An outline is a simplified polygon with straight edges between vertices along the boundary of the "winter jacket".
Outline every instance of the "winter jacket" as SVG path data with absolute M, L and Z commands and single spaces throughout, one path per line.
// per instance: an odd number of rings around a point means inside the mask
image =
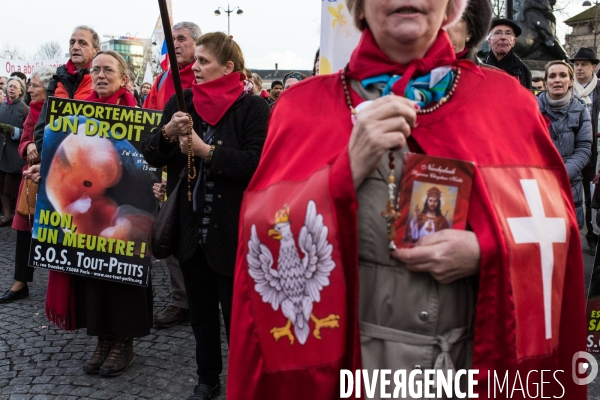
M 42 109 L 34 130 L 34 139 L 37 149 L 39 155 L 42 156 L 42 146 L 47 110 L 48 99 L 51 97 L 70 98 L 70 99 L 83 100 L 87 98 L 93 91 L 91 77 L 87 68 L 80 70 L 74 75 L 70 74 L 67 70 L 65 65 L 61 65 L 57 70 L 46 90 L 46 101 Z
M 504 57 L 500 60 L 497 59 L 492 50 L 490 50 L 484 62 L 484 63 L 498 68 L 517 78 L 523 87 L 528 89 L 532 89 L 532 76 L 530 70 L 512 50 Z
M 546 94 L 537 97 L 538 103 L 541 113 L 549 119 L 551 123 L 549 129 L 551 137 L 564 162 L 570 181 L 579 229 L 583 227 L 584 218 L 583 201 L 584 203 L 582 170 L 586 165 L 591 157 L 592 135 L 592 123 L 585 103 L 577 97 L 573 97 L 567 107 L 559 110 L 552 110 L 547 100 Z
M 233 276 L 237 246 L 239 216 L 243 194 L 258 165 L 266 135 L 269 107 L 260 96 L 246 95 L 237 100 L 224 115 L 215 127 L 213 143 L 216 147 L 213 154 L 211 163 L 203 168 L 208 168 L 208 178 L 214 182 L 213 196 L 214 200 L 210 217 L 210 224 L 204 249 L 207 261 L 212 269 L 227 276 Z M 142 152 L 147 163 L 157 168 L 167 165 L 167 194 L 170 195 L 178 181 L 180 173 L 187 164 L 187 156 L 182 153 L 178 144 L 166 141 L 161 134 L 162 126 L 167 124 L 178 110 L 175 96 L 172 96 L 165 106 L 161 122 L 154 134 L 142 144 Z M 192 202 L 187 201 L 187 179 L 180 184 L 179 229 L 180 227 L 178 245 L 174 255 L 181 262 L 186 261 L 194 255 L 199 241 L 199 229 L 197 218 L 192 209 Z M 196 112 L 192 101 L 193 95 L 191 89 L 185 89 L 184 94 L 186 108 L 192 117 L 194 130 L 202 133 L 202 120 Z M 195 162 L 201 162 L 197 156 Z
M 0 123 L 12 125 L 15 129 L 12 135 L 7 135 L 4 138 L 0 137 L 0 171 L 13 174 L 20 174 L 25 162 L 20 157 L 18 153 L 18 147 L 23 126 L 29 111 L 29 107 L 24 103 L 23 98 L 20 98 L 10 104 L 6 100 L 0 104 Z
M 597 138 L 596 134 L 599 133 L 598 120 L 600 116 L 600 79 L 593 91 L 592 104 L 592 113 L 591 117 L 592 129 L 592 138 L 593 142 L 592 144 L 590 160 L 587 165 L 593 167 L 595 172 L 597 163 L 598 149 Z

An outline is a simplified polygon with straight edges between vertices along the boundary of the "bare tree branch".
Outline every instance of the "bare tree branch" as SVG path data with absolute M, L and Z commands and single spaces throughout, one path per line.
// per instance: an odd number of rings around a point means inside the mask
M 52 42 L 47 42 L 41 45 L 38 49 L 35 55 L 35 58 L 48 59 L 53 59 L 62 57 L 62 49 L 60 45 L 57 41 L 50 41 Z
M 492 8 L 492 18 L 494 19 L 498 19 L 505 18 L 506 16 L 506 1 L 504 0 L 491 0 Z
M 2 45 L 2 50 L 0 50 L 0 58 L 13 59 L 26 59 L 26 54 L 24 53 L 15 46 L 10 45 L 10 43 L 6 42 Z

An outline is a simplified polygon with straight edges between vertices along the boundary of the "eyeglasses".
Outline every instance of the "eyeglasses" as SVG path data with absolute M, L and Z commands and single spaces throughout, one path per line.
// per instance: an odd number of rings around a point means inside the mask
M 32 83 L 31 82 L 28 86 L 34 89 L 34 90 L 42 87 L 43 86 L 36 84 Z
M 98 67 L 93 67 L 92 69 L 91 67 L 90 73 L 93 75 L 99 75 L 101 71 L 103 72 L 105 76 L 110 76 L 114 75 L 117 71 L 111 68 L 107 67 L 102 68 Z
M 495 38 L 501 38 L 499 37 L 506 36 L 507 38 L 511 38 L 514 37 L 514 33 L 511 31 L 504 31 L 498 30 L 492 33 Z

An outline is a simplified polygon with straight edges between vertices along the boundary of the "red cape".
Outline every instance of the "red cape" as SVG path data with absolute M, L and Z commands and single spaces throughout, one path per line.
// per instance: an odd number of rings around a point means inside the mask
M 242 208 L 235 280 L 228 374 L 228 395 L 233 399 L 283 398 L 288 399 L 338 399 L 341 368 L 353 370 L 361 368 L 360 342 L 357 315 L 358 282 L 357 277 L 357 202 L 351 175 L 347 147 L 352 127 L 339 73 L 303 81 L 284 92 L 274 108 L 261 161 L 246 193 Z M 450 101 L 433 113 L 418 116 L 418 127 L 413 130 L 413 137 L 426 154 L 476 162 L 476 168 L 467 222 L 477 236 L 481 249 L 480 289 L 477 303 L 473 368 L 479 369 L 477 392 L 481 400 L 487 398 L 487 371 L 494 371 L 503 378 L 507 370 L 511 389 L 518 371 L 524 386 L 529 370 L 539 371 L 529 380 L 540 382 L 540 370 L 563 370 L 556 375 L 560 385 L 547 373 L 544 377 L 544 395 L 582 400 L 586 398 L 586 386 L 576 386 L 571 377 L 571 360 L 576 351 L 585 351 L 585 310 L 582 254 L 569 183 L 562 161 L 552 143 L 534 97 L 507 74 L 486 69 L 480 71 L 463 69 L 456 91 Z M 304 344 L 292 343 L 284 336 L 276 340 L 270 330 L 284 326 L 286 319 L 268 295 L 268 285 L 276 286 L 280 281 L 263 279 L 260 270 L 250 268 L 254 253 L 268 248 L 273 260 L 270 268 L 279 270 L 279 244 L 267 230 L 289 220 L 294 238 L 299 243 L 300 229 L 309 213 L 306 206 L 308 200 L 313 200 L 329 229 L 326 240 L 333 245 L 332 257 L 335 266 L 321 292 L 322 299 L 313 303 L 312 312 L 320 318 L 333 314 L 339 315 L 339 328 L 321 330 L 321 340 L 310 335 Z M 550 249 L 554 257 L 552 269 L 543 274 L 539 245 L 522 239 L 511 223 L 525 223 L 541 211 L 545 220 L 560 227 L 549 231 Z M 254 231 L 263 247 L 251 246 Z M 533 211 L 531 192 L 540 206 Z M 551 278 L 544 293 L 543 275 Z M 518 389 L 511 398 L 523 398 L 524 394 Z M 355 106 L 361 100 L 353 93 Z
M 149 93 L 144 101 L 143 108 L 159 110 L 163 110 L 166 103 L 175 93 L 174 83 L 171 72 L 171 66 L 169 70 L 157 76 Z M 179 70 L 182 88 L 184 90 L 192 87 L 192 83 L 195 83 L 195 77 L 192 70 L 193 62 Z M 158 87 L 164 73 L 169 74 L 164 80 L 160 88 Z

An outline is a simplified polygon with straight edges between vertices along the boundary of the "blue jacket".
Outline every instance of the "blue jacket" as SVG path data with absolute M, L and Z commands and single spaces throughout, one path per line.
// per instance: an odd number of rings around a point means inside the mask
M 566 107 L 559 110 L 552 109 L 547 100 L 547 94 L 545 93 L 537 97 L 540 110 L 543 115 L 550 119 L 551 123 L 549 130 L 553 142 L 564 162 L 571 184 L 578 224 L 581 229 L 584 221 L 583 200 L 583 185 L 582 170 L 590 160 L 592 141 L 592 126 L 591 119 L 584 102 L 575 95 Z

